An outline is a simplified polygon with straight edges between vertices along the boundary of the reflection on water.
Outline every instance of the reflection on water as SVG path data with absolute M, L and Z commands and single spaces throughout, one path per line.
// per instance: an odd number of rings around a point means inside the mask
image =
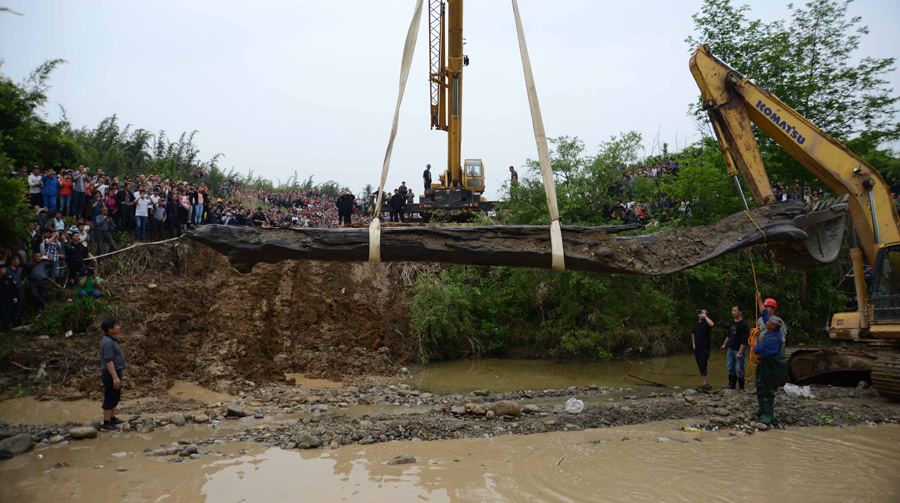
M 444 502 L 514 501 L 556 502 L 633 501 L 859 501 L 884 502 L 900 500 L 900 460 L 896 448 L 900 440 L 900 425 L 796 429 L 766 432 L 744 437 L 730 437 L 726 431 L 686 433 L 673 421 L 636 426 L 538 435 L 427 442 L 394 442 L 364 446 L 348 446 L 335 450 L 295 450 L 267 449 L 255 443 L 212 447 L 232 454 L 245 447 L 249 454 L 232 459 L 214 455 L 177 464 L 145 456 L 143 449 L 168 445 L 182 438 L 203 438 L 202 427 L 187 427 L 145 435 L 103 436 L 98 439 L 30 452 L 0 463 L 0 501 L 119 502 L 143 501 L 232 503 L 239 502 L 427 501 Z M 384 463 L 403 453 L 416 457 L 416 464 L 388 466 Z M 55 463 L 67 463 L 69 467 L 53 469 Z M 765 477 L 766 484 L 756 484 L 757 477 Z
M 725 433 L 684 433 L 673 422 L 640 426 L 570 433 L 433 442 L 380 444 L 366 447 L 348 447 L 320 453 L 273 450 L 239 459 L 240 463 L 216 471 L 202 488 L 209 502 L 240 501 L 359 501 L 424 501 L 447 502 L 511 501 L 556 502 L 637 501 L 897 501 L 900 463 L 894 448 L 900 440 L 900 426 L 829 428 L 770 432 L 741 438 L 730 437 Z M 386 462 L 399 454 L 410 454 L 418 459 L 414 465 L 386 466 Z M 754 468 L 768 467 L 763 476 Z M 755 478 L 764 476 L 766 482 L 760 485 Z
M 647 384 L 628 375 L 632 375 L 669 386 L 694 387 L 702 384 L 693 354 L 625 361 L 601 362 L 569 362 L 561 363 L 543 360 L 505 360 L 489 359 L 470 361 L 458 361 L 427 365 L 409 383 L 416 388 L 439 394 L 464 393 L 479 389 L 490 389 L 496 392 L 506 392 L 530 389 L 534 390 L 566 388 L 573 386 L 583 387 L 593 385 L 604 387 L 642 387 Z M 714 351 L 710 357 L 708 368 L 711 384 L 718 387 L 727 383 L 727 372 L 724 353 Z

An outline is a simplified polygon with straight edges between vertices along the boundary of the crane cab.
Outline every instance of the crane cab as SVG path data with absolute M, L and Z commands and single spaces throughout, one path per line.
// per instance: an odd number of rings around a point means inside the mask
M 484 179 L 484 169 L 482 159 L 465 159 L 462 179 L 464 188 L 474 193 L 472 201 L 480 200 L 480 195 L 483 191 L 485 186 Z M 478 199 L 474 199 L 477 194 Z

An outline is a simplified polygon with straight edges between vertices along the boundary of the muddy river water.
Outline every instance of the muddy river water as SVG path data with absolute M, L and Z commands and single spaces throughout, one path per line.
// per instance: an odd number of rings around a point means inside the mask
M 428 365 L 407 381 L 416 388 L 440 394 L 451 393 L 465 393 L 479 389 L 489 389 L 499 393 L 528 389 L 534 390 L 567 388 L 573 386 L 585 387 L 594 384 L 606 387 L 641 387 L 648 383 L 629 375 L 669 386 L 695 387 L 701 384 L 697 366 L 692 354 L 624 361 L 600 362 L 569 362 L 561 363 L 545 360 L 508 360 L 486 359 L 474 361 L 458 361 Z M 711 354 L 708 367 L 710 382 L 717 387 L 727 383 L 727 373 L 724 353 L 715 351 Z
M 266 449 L 249 444 L 216 445 L 213 453 L 200 459 L 177 464 L 148 457 L 141 451 L 148 446 L 155 447 L 205 433 L 200 426 L 144 435 L 112 436 L 27 453 L 0 463 L 0 501 L 140 502 L 245 502 L 422 501 L 445 502 L 516 501 L 556 502 L 633 501 L 698 501 L 887 502 L 900 500 L 900 425 L 794 429 L 734 438 L 723 432 L 681 432 L 679 422 L 660 422 L 637 426 L 536 435 L 430 442 L 393 442 L 363 446 L 347 446 L 332 450 L 296 450 Z M 411 454 L 418 462 L 390 467 L 384 463 L 401 454 Z

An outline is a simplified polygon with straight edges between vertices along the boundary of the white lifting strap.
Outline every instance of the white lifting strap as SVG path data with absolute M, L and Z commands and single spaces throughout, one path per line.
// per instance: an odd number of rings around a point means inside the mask
M 380 223 L 380 215 L 382 204 L 382 197 L 389 169 L 393 145 L 397 134 L 400 108 L 409 74 L 418 34 L 420 22 L 422 16 L 423 0 L 417 0 L 413 17 L 411 21 L 405 42 L 401 66 L 399 92 L 394 114 L 391 132 L 384 159 L 380 183 L 376 197 L 376 206 L 372 221 L 369 227 L 369 263 L 376 264 L 381 262 L 380 243 L 381 234 Z
M 565 258 L 555 190 L 555 186 L 552 172 L 548 145 L 537 95 L 523 29 L 518 7 L 517 0 L 511 0 L 516 24 L 519 45 L 533 125 L 534 133 L 539 155 L 539 160 L 551 221 L 550 232 L 551 238 L 552 270 L 565 270 Z

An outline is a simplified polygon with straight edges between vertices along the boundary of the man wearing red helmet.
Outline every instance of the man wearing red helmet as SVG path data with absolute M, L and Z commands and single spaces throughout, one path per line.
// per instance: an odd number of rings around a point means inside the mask
M 756 299 L 761 315 L 757 322 L 757 327 L 761 335 L 765 333 L 767 329 L 766 324 L 769 318 L 776 315 L 777 303 L 774 298 L 768 298 L 763 301 L 760 292 L 756 291 Z M 788 328 L 785 322 L 780 330 L 782 337 L 782 341 L 786 346 L 787 342 L 787 334 Z

